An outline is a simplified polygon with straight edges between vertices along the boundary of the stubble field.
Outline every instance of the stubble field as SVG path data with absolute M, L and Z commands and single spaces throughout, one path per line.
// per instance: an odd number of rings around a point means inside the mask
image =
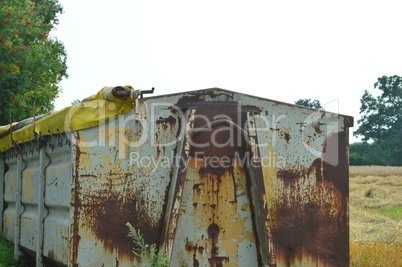
M 350 246 L 351 266 L 402 266 L 402 167 L 364 166 L 350 166 Z

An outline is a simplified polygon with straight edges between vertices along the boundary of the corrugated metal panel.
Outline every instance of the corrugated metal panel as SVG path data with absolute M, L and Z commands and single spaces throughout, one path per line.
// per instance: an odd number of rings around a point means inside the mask
M 16 244 L 15 257 L 20 258 L 27 254 L 37 258 L 38 267 L 43 263 L 43 256 L 47 257 L 47 261 L 68 262 L 68 247 L 70 220 L 71 174 L 71 148 L 62 142 L 67 140 L 65 135 L 59 135 L 56 141 L 51 139 L 24 144 L 20 150 L 12 150 L 4 153 L 6 165 L 8 169 L 5 173 L 5 182 L 4 199 L 6 206 L 4 213 L 4 226 L 3 231 L 7 238 L 11 240 Z
M 133 242 L 128 235 L 127 221 L 140 230 L 148 244 L 156 244 L 172 261 L 171 266 L 263 266 L 348 266 L 348 130 L 353 120 L 346 116 L 294 106 L 219 89 L 205 90 L 138 100 L 134 110 L 99 126 L 55 136 L 50 135 L 39 142 L 25 143 L 3 153 L 5 174 L 3 230 L 7 237 L 16 243 L 16 257 L 25 252 L 36 258 L 37 265 L 100 266 L 129 266 L 133 264 L 148 265 L 132 253 Z
M 71 152 L 71 147 L 69 146 L 67 136 L 59 136 L 60 142 L 64 146 L 58 146 L 55 150 L 48 149 L 47 157 L 48 163 L 46 170 L 44 201 L 46 212 L 43 222 L 44 231 L 43 256 L 56 262 L 64 263 L 68 263 L 69 254 L 67 248 L 69 244 L 70 234 L 70 227 L 71 215 L 70 211 L 71 193 L 71 172 L 72 174 L 71 161 L 72 157 Z

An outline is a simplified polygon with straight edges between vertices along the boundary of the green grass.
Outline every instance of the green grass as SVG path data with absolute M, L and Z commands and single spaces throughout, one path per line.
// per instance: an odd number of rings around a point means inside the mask
M 392 219 L 397 220 L 402 220 L 402 207 L 400 206 L 392 206 L 390 207 L 383 207 L 376 210 L 379 213 Z
M 0 267 L 20 267 L 24 266 L 20 264 L 15 261 L 13 256 L 14 252 L 14 248 L 13 244 L 9 241 L 0 233 Z
M 380 214 L 394 220 L 402 220 L 402 206 L 392 206 L 388 207 L 372 208 L 357 206 L 355 207 L 359 210 L 368 212 L 372 214 Z

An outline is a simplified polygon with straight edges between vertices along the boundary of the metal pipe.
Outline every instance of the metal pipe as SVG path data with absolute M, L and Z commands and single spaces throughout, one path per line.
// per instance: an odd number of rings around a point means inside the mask
M 141 98 L 143 98 L 143 95 L 146 94 L 153 94 L 155 89 L 153 86 L 151 90 L 142 90 L 141 93 Z
M 143 97 L 143 95 L 146 94 L 153 94 L 155 89 L 153 86 L 151 90 L 132 90 L 123 86 L 117 86 L 112 89 L 112 92 L 113 96 L 118 97 L 131 97 L 132 99 L 136 99 L 141 96 L 142 99 Z

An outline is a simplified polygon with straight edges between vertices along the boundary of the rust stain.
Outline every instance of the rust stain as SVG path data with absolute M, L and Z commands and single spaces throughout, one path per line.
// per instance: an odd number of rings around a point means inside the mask
M 211 266 L 214 267 L 221 267 L 224 262 L 229 262 L 229 257 L 226 257 L 218 256 L 219 252 L 219 247 L 217 246 L 219 234 L 220 232 L 220 227 L 216 224 L 210 224 L 207 230 L 209 239 L 211 243 L 211 256 L 208 260 Z
M 86 227 L 90 228 L 92 232 L 108 251 L 112 252 L 117 250 L 119 258 L 124 258 L 133 259 L 132 249 L 134 245 L 132 239 L 127 236 L 128 230 L 126 223 L 129 222 L 133 225 L 135 229 L 139 230 L 144 237 L 144 241 L 148 244 L 159 244 L 162 227 L 161 217 L 156 224 L 152 218 L 147 217 L 147 213 L 137 208 L 145 206 L 142 199 L 136 194 L 133 194 L 134 190 L 128 190 L 120 192 L 115 190 L 111 182 L 109 182 L 109 188 L 105 187 L 99 190 L 90 192 L 83 192 L 81 203 L 81 213 Z M 136 258 L 137 261 L 141 260 Z
M 242 241 L 247 240 L 251 242 L 255 242 L 254 234 L 252 231 L 250 222 L 250 229 L 245 229 L 245 222 L 246 218 L 239 218 L 236 213 L 238 209 L 237 204 L 236 193 L 239 190 L 246 190 L 246 182 L 245 173 L 238 162 L 233 159 L 229 167 L 223 170 L 218 168 L 218 171 L 212 166 L 200 158 L 195 158 L 191 157 L 189 166 L 198 176 L 192 187 L 193 197 L 193 203 L 197 203 L 194 220 L 201 220 L 200 226 L 206 233 L 207 239 L 198 240 L 198 245 L 191 245 L 196 242 L 187 243 L 186 249 L 189 253 L 197 251 L 203 259 L 208 260 L 209 266 L 220 266 L 229 262 L 232 257 L 233 264 L 242 252 L 238 251 L 238 246 Z M 204 247 L 206 247 L 207 255 L 203 254 Z M 193 260 L 198 258 L 193 255 Z M 222 253 L 219 251 L 222 246 Z M 238 195 L 242 196 L 243 193 Z
M 81 190 L 79 179 L 79 170 L 81 154 L 80 145 L 80 136 L 77 131 L 75 138 L 76 142 L 74 146 L 75 150 L 75 155 L 74 162 L 75 164 L 72 179 L 74 183 L 72 189 L 72 201 L 71 205 L 73 212 L 73 222 L 71 227 L 72 229 L 72 235 L 70 241 L 72 251 L 71 254 L 71 263 L 73 267 L 78 267 L 78 253 L 79 245 L 81 237 L 79 234 L 79 226 L 80 210 L 81 202 L 79 194 Z
M 323 132 L 321 129 L 321 125 L 322 125 L 321 123 L 317 123 L 312 125 L 314 129 L 317 134 L 322 134 Z
M 162 125 L 162 126 L 165 131 L 168 127 L 168 124 L 172 130 L 173 128 L 174 130 L 175 123 L 176 125 L 176 119 L 172 116 L 170 116 L 166 118 L 160 118 L 157 120 L 156 121 L 157 124 Z
M 89 177 L 88 178 L 90 177 L 93 178 L 97 178 L 97 176 L 92 174 L 83 174 L 79 176 L 81 176 L 81 178 Z
M 232 122 L 238 125 L 242 125 L 241 120 L 241 111 L 237 110 L 237 104 L 221 104 L 223 103 L 215 104 L 212 103 L 207 106 L 200 107 L 195 114 L 194 125 L 194 129 L 200 129 L 203 127 L 207 126 L 208 130 L 198 134 L 192 138 L 192 144 L 197 144 L 196 146 L 192 145 L 190 148 L 190 155 L 194 156 L 196 153 L 208 156 L 228 156 L 226 157 L 234 156 L 236 153 L 243 156 L 245 143 L 243 134 L 233 127 L 225 125 L 217 125 L 213 127 L 208 127 L 209 123 L 224 119 Z
M 199 267 L 199 262 L 196 257 L 196 254 L 193 254 L 193 267 Z
M 193 185 L 193 190 L 195 190 L 199 191 L 201 186 L 205 184 L 203 183 L 198 183 Z
M 291 180 L 296 180 L 300 178 L 301 177 L 301 173 L 295 170 L 294 170 L 288 169 L 290 170 L 278 170 L 277 172 L 277 176 L 282 178 L 283 179 L 288 181 Z
M 214 258 L 216 258 L 218 255 L 218 248 L 217 246 L 218 238 L 220 230 L 219 226 L 216 224 L 210 224 L 207 230 L 209 239 L 210 239 L 211 243 L 211 248 L 212 246 L 211 253 L 211 259 Z
M 212 99 L 222 96 L 230 97 L 232 96 L 232 92 L 220 92 L 215 90 L 211 90 L 207 89 L 209 90 L 203 90 L 202 94 L 200 94 L 196 92 L 192 94 L 190 93 L 186 94 L 181 97 L 177 103 L 177 106 L 181 108 L 187 108 L 197 106 L 197 104 L 202 103 L 202 105 L 207 97 L 208 97 Z
M 282 130 L 280 134 L 281 134 L 281 138 L 282 136 L 288 145 L 290 142 L 291 137 L 290 133 L 290 129 L 289 128 L 285 128 L 287 129 Z
M 202 246 L 194 245 L 194 243 L 190 241 L 188 241 L 185 246 L 185 249 L 188 253 L 197 252 L 202 254 L 204 250 L 204 247 Z
M 277 171 L 278 180 L 283 184 L 283 192 L 276 208 L 276 217 L 273 229 L 273 236 L 275 244 L 275 252 L 278 264 L 282 263 L 288 266 L 300 265 L 302 260 L 306 262 L 308 260 L 317 264 L 319 263 L 325 266 L 347 266 L 349 261 L 348 239 L 349 241 L 347 209 L 348 199 L 347 158 L 346 151 L 347 147 L 345 133 L 341 132 L 328 137 L 325 143 L 321 158 L 316 159 L 308 169 Z M 329 163 L 338 162 L 335 166 Z
M 291 138 L 289 133 L 284 133 L 284 137 L 287 142 L 288 144 L 290 140 L 290 138 Z
M 211 256 L 208 260 L 209 264 L 213 267 L 221 267 L 224 262 L 229 262 L 229 257 L 225 257 L 219 256 L 219 247 L 217 246 L 220 229 L 220 227 L 216 224 L 210 224 L 208 227 L 208 237 L 211 243 Z
M 135 229 L 140 230 L 147 244 L 159 244 L 162 228 L 162 216 L 158 218 L 153 218 L 149 217 L 149 213 L 142 210 L 138 207 L 145 207 L 145 201 L 141 194 L 144 188 L 132 188 L 131 183 L 131 176 L 127 174 L 114 169 L 104 173 L 85 174 L 86 170 L 91 170 L 94 166 L 84 164 L 89 153 L 82 153 L 83 148 L 77 146 L 75 155 L 76 167 L 73 178 L 74 184 L 72 191 L 72 205 L 74 214 L 73 218 L 71 246 L 72 250 L 71 260 L 73 266 L 78 266 L 79 243 L 82 239 L 81 236 L 89 229 L 87 239 L 95 238 L 94 242 L 99 243 L 104 247 L 105 251 L 116 255 L 119 260 L 126 259 L 131 261 L 135 258 L 137 263 L 141 262 L 140 258 L 135 256 L 132 252 L 134 245 L 132 238 L 127 236 L 129 230 L 125 223 L 129 222 L 133 225 Z M 77 132 L 77 143 L 79 143 L 79 135 Z

